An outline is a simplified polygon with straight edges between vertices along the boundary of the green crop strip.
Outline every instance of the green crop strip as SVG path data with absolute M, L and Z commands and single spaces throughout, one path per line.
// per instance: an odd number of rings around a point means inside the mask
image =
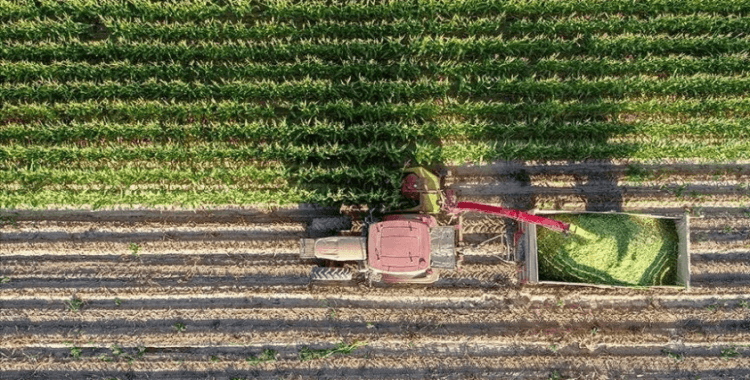
M 0 4 L 0 20 L 27 18 L 55 18 L 67 16 L 79 18 L 91 18 L 99 16 L 126 18 L 138 18 L 144 21 L 166 20 L 202 20 L 228 17 L 244 21 L 273 17 L 278 20 L 317 20 L 321 19 L 350 20 L 451 17 L 455 15 L 475 16 L 506 13 L 518 17 L 531 17 L 541 15 L 582 14 L 596 14 L 600 13 L 632 15 L 667 13 L 689 14 L 704 12 L 724 15 L 750 12 L 750 2 L 724 0 L 708 2 L 671 0 L 656 0 L 636 2 L 625 0 L 603 1 L 584 1 L 572 2 L 564 0 L 548 1 L 535 0 L 531 1 L 471 0 L 449 1 L 382 1 L 366 4 L 356 1 L 312 1 L 301 3 L 274 1 L 228 2 L 222 5 L 203 0 L 174 2 L 168 3 L 144 0 L 91 2 L 86 0 L 75 0 L 63 2 L 48 0 L 36 2 L 3 0 Z
M 388 140 L 394 141 L 420 139 L 437 139 L 446 140 L 462 138 L 469 139 L 491 138 L 512 140 L 531 139 L 563 140 L 574 134 L 582 138 L 605 139 L 621 136 L 640 136 L 651 139 L 678 136 L 693 136 L 697 139 L 712 138 L 747 138 L 750 134 L 750 119 L 704 118 L 666 118 L 668 122 L 652 119 L 618 123 L 609 121 L 558 122 L 548 119 L 526 122 L 500 123 L 477 117 L 465 121 L 451 120 L 418 123 L 412 122 L 391 122 L 348 124 L 342 122 L 316 121 L 308 124 L 274 123 L 255 122 L 251 123 L 214 122 L 182 124 L 177 123 L 139 122 L 131 124 L 100 122 L 71 123 L 51 122 L 27 125 L 12 123 L 0 127 L 0 142 L 8 144 L 43 145 L 56 145 L 66 143 L 103 147 L 114 145 L 137 145 L 147 143 L 173 143 L 192 144 L 204 142 L 226 142 L 238 145 L 267 142 L 290 143 L 367 141 Z
M 558 122 L 574 122 L 582 120 L 616 119 L 617 115 L 637 113 L 681 115 L 706 115 L 726 117 L 739 116 L 750 116 L 750 97 L 712 97 L 700 99 L 673 97 L 650 97 L 627 99 L 602 99 L 596 102 L 566 101 L 554 100 L 542 102 L 484 102 L 458 103 L 449 98 L 441 105 L 434 101 L 400 103 L 361 103 L 355 106 L 352 102 L 343 100 L 321 103 L 297 103 L 281 101 L 271 104 L 259 104 L 231 101 L 218 101 L 214 102 L 202 100 L 193 102 L 133 101 L 110 100 L 58 103 L 35 103 L 5 104 L 0 110 L 0 119 L 5 123 L 31 124 L 59 119 L 68 122 L 101 120 L 110 122 L 127 123 L 142 121 L 170 121 L 182 123 L 205 122 L 234 122 L 247 119 L 262 119 L 270 121 L 282 118 L 290 122 L 322 119 L 369 122 L 410 120 L 421 122 L 451 115 L 464 118 L 477 117 L 504 123 L 523 121 L 552 120 Z
M 4 184 L 0 198 L 6 207 L 43 207 L 50 205 L 178 204 L 189 207 L 205 204 L 356 203 L 398 203 L 400 170 L 406 164 L 475 163 L 497 160 L 671 159 L 680 158 L 718 161 L 747 159 L 750 128 L 748 63 L 750 1 L 600 0 L 499 0 L 253 1 L 53 0 L 0 1 L 0 183 Z M 559 261 L 573 273 L 581 269 Z M 652 276 L 668 276 L 662 269 Z
M 180 22 L 134 22 L 106 16 L 102 18 L 103 29 L 99 30 L 65 16 L 58 20 L 47 19 L 40 21 L 17 20 L 6 24 L 0 31 L 0 38 L 20 40 L 46 39 L 53 38 L 59 41 L 67 41 L 73 38 L 88 39 L 97 39 L 103 34 L 110 38 L 122 41 L 153 40 L 169 41 L 188 40 L 207 40 L 218 41 L 240 39 L 286 38 L 289 42 L 318 37 L 345 39 L 360 39 L 394 37 L 416 37 L 428 34 L 442 35 L 447 37 L 488 36 L 501 35 L 505 38 L 541 35 L 611 34 L 634 33 L 695 35 L 708 33 L 719 34 L 738 33 L 750 28 L 750 21 L 740 17 L 718 17 L 712 14 L 674 15 L 665 14 L 656 19 L 649 20 L 631 16 L 627 18 L 617 15 L 592 16 L 558 17 L 543 19 L 518 19 L 506 14 L 476 19 L 472 16 L 454 16 L 449 24 L 438 20 L 402 19 L 392 21 L 376 20 L 363 24 L 359 21 L 352 22 L 329 20 L 317 20 L 315 24 L 298 27 L 293 22 L 259 21 L 252 25 L 240 22 L 212 19 L 201 22 L 190 21 Z
M 511 97 L 538 101 L 548 99 L 579 99 L 597 96 L 618 97 L 638 95 L 658 95 L 671 94 L 684 96 L 725 95 L 743 95 L 750 86 L 750 77 L 730 77 L 699 74 L 691 77 L 674 77 L 662 80 L 655 77 L 605 78 L 590 80 L 579 78 L 564 80 L 559 78 L 539 79 L 522 79 L 481 77 L 474 79 L 472 83 L 459 84 L 454 92 L 450 82 L 435 82 L 424 78 L 414 81 L 391 81 L 338 83 L 322 80 L 289 81 L 282 83 L 267 81 L 221 84 L 188 83 L 179 81 L 160 83 L 155 81 L 145 82 L 72 82 L 68 84 L 44 84 L 34 85 L 20 84 L 0 86 L 0 99 L 11 101 L 47 101 L 99 99 L 150 99 L 167 98 L 179 100 L 218 99 L 244 100 L 258 102 L 269 100 L 296 99 L 307 101 L 323 101 L 336 98 L 359 101 L 390 102 L 399 102 L 456 96 L 466 100 Z
M 345 58 L 377 61 L 410 57 L 433 59 L 483 60 L 522 56 L 535 60 L 552 56 L 571 57 L 585 55 L 619 58 L 633 57 L 644 58 L 653 55 L 686 54 L 699 57 L 720 54 L 738 54 L 750 50 L 750 40 L 746 37 L 705 36 L 697 37 L 686 37 L 663 35 L 624 34 L 612 37 L 596 36 L 567 39 L 563 38 L 531 37 L 505 40 L 492 37 L 469 37 L 465 38 L 434 36 L 426 36 L 412 41 L 406 46 L 399 37 L 363 40 L 345 40 L 329 39 L 289 43 L 284 39 L 271 39 L 260 41 L 227 41 L 215 43 L 211 41 L 150 42 L 104 41 L 85 42 L 74 40 L 63 43 L 40 41 L 32 45 L 21 42 L 11 42 L 0 45 L 0 56 L 11 61 L 38 61 L 46 63 L 63 60 L 80 61 L 118 60 L 126 59 L 134 63 L 181 61 L 185 63 L 203 60 L 240 61 L 247 60 L 262 61 L 295 62 L 299 57 L 310 56 L 323 61 L 340 62 Z
M 486 76 L 504 78 L 584 77 L 588 79 L 618 75 L 648 74 L 657 75 L 666 73 L 679 76 L 701 74 L 739 74 L 746 71 L 750 64 L 750 59 L 742 55 L 722 55 L 717 57 L 696 58 L 689 56 L 663 57 L 649 57 L 645 59 L 624 61 L 608 58 L 565 59 L 547 58 L 531 63 L 526 60 L 514 58 L 485 63 L 473 63 L 453 60 L 439 63 L 414 60 L 373 63 L 345 62 L 341 64 L 331 64 L 311 62 L 267 65 L 250 61 L 239 63 L 194 62 L 187 66 L 180 64 L 131 64 L 121 61 L 93 65 L 86 62 L 65 61 L 46 64 L 27 62 L 0 61 L 0 81 L 7 83 L 23 83 L 55 80 L 59 82 L 82 81 L 145 81 L 151 79 L 162 81 L 180 80 L 187 82 L 201 81 L 205 83 L 220 80 L 245 80 L 251 78 L 262 78 L 277 81 L 307 78 L 341 81 L 351 78 L 370 80 L 414 80 L 420 77 L 444 77 L 449 79 Z

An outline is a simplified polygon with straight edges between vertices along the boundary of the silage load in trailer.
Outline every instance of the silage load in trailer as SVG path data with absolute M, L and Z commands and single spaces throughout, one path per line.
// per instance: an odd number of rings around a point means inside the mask
M 618 214 L 570 214 L 568 215 L 556 215 L 555 219 L 571 224 L 571 234 L 566 236 L 543 228 L 537 230 L 537 241 L 539 276 L 540 281 L 553 281 L 625 286 L 650 286 L 677 285 L 678 237 L 677 229 L 673 220 Z

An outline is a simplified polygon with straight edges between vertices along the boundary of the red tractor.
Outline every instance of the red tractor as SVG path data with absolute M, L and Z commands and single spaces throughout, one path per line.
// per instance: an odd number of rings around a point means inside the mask
M 440 181 L 437 175 L 422 167 L 406 168 L 402 186 L 402 193 L 405 198 L 420 202 L 417 206 L 387 214 L 380 220 L 373 217 L 374 208 L 364 220 L 362 236 L 343 236 L 321 237 L 348 229 L 348 218 L 328 218 L 314 219 L 310 227 L 311 234 L 318 239 L 301 239 L 301 258 L 318 259 L 321 265 L 313 268 L 311 275 L 312 280 L 351 280 L 354 270 L 364 274 L 372 281 L 381 281 L 387 283 L 411 283 L 430 284 L 439 279 L 439 269 L 455 269 L 461 255 L 457 253 L 456 231 L 460 231 L 461 225 L 439 226 L 434 216 L 442 211 L 455 215 L 468 211 L 488 213 L 542 226 L 556 231 L 568 233 L 569 224 L 515 210 L 471 202 L 456 202 L 453 190 L 440 190 Z

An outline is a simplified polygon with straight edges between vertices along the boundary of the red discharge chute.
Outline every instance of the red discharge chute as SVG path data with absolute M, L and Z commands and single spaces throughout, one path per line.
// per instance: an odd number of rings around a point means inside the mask
M 571 228 L 569 224 L 559 221 L 539 216 L 526 213 L 518 210 L 508 209 L 501 207 L 472 202 L 458 202 L 455 207 L 452 208 L 451 212 L 455 213 L 465 211 L 475 211 L 499 215 L 520 221 L 542 226 L 558 232 L 567 232 Z

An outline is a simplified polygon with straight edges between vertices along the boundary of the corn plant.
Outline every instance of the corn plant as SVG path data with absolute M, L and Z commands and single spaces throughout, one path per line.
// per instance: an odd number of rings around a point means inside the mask
M 178 322 L 172 326 L 173 330 L 174 330 L 179 333 L 182 332 L 183 332 L 186 330 L 186 326 L 184 323 Z

